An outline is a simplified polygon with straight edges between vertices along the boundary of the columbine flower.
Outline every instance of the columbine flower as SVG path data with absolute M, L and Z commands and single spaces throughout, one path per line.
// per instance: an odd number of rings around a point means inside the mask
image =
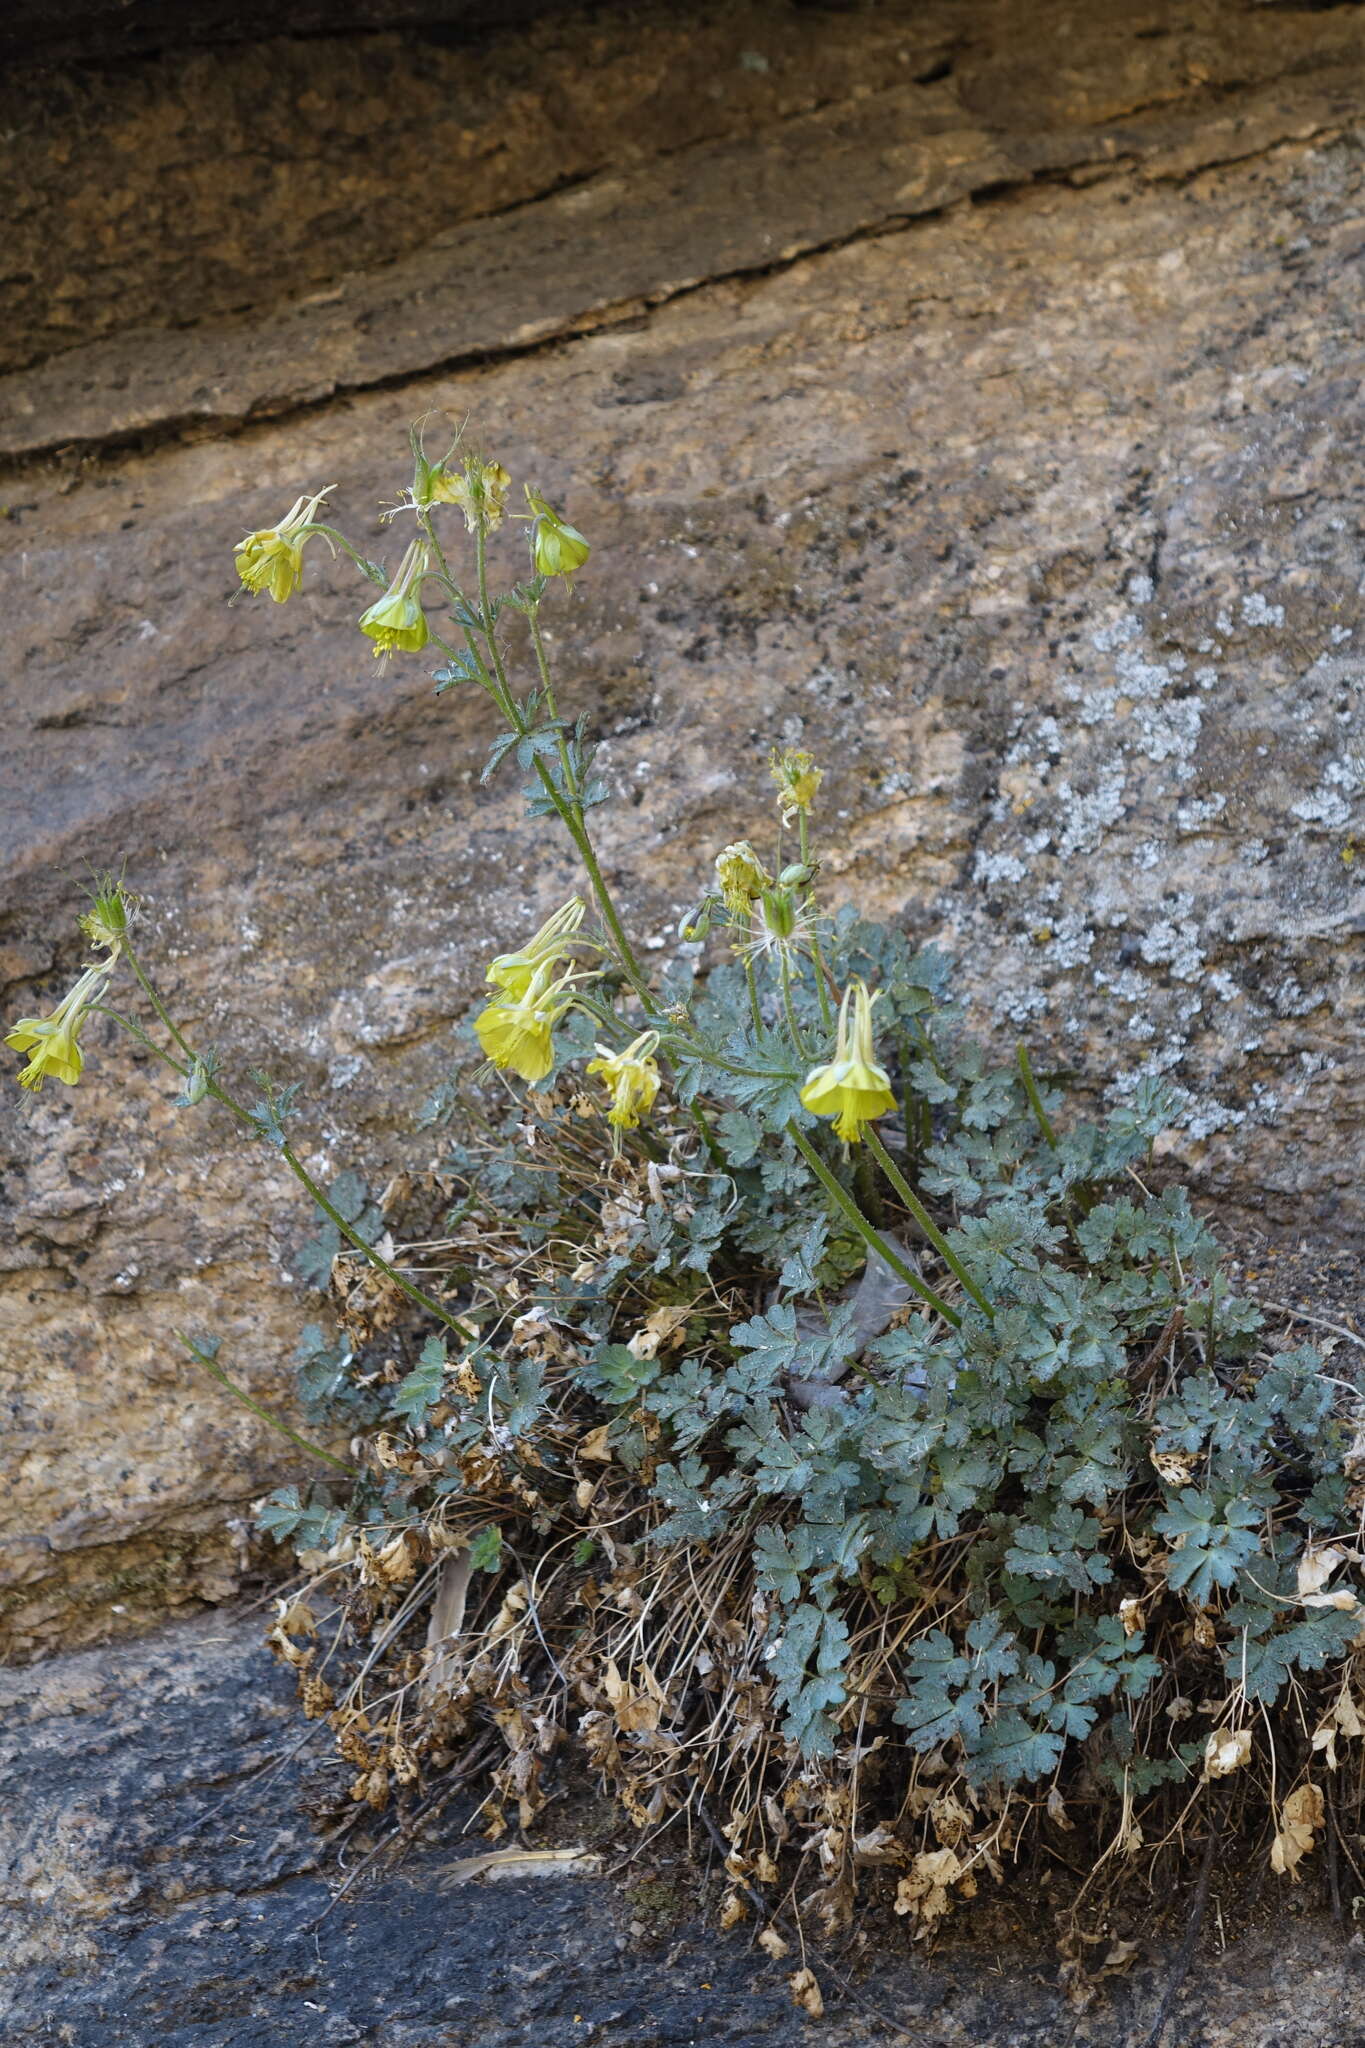
M 746 916 L 751 905 L 772 882 L 772 878 L 748 841 L 731 843 L 716 857 L 714 865 L 724 902 L 734 916 Z
M 259 530 L 245 536 L 235 552 L 235 565 L 244 587 L 255 594 L 267 588 L 274 602 L 283 602 L 300 587 L 303 548 L 310 536 L 309 529 L 325 499 L 335 487 L 330 485 L 310 498 L 300 497 L 275 528 Z
M 461 472 L 451 472 L 443 463 L 427 468 L 425 478 L 420 477 L 414 493 L 420 503 L 453 503 L 463 510 L 467 531 L 476 531 L 481 516 L 487 529 L 494 529 L 502 523 L 511 477 L 499 463 L 470 458 Z
M 611 1094 L 612 1104 L 607 1113 L 607 1121 L 621 1130 L 637 1128 L 643 1114 L 652 1107 L 660 1085 L 659 1070 L 652 1056 L 659 1043 L 659 1033 L 651 1030 L 640 1035 L 623 1052 L 615 1053 L 599 1044 L 597 1048 L 598 1057 L 589 1062 L 586 1070 L 589 1075 L 601 1075 Z
M 397 650 L 418 652 L 426 645 L 430 636 L 427 621 L 420 602 L 421 583 L 429 568 L 429 548 L 425 539 L 417 539 L 410 544 L 388 589 L 383 596 L 367 609 L 359 621 L 360 629 L 375 642 L 374 652 L 377 659 L 386 658 Z
M 533 521 L 531 543 L 534 567 L 538 574 L 548 578 L 563 576 L 572 588 L 572 576 L 588 559 L 591 549 L 585 537 L 560 517 L 537 492 L 528 485 L 525 490 Z
M 111 963 L 100 963 L 86 968 L 72 989 L 47 1018 L 22 1018 L 7 1034 L 3 1043 L 16 1051 L 33 1053 L 30 1062 L 18 1075 L 19 1085 L 37 1092 L 49 1073 L 70 1086 L 76 1084 L 83 1069 L 83 1058 L 77 1040 L 90 1004 L 102 995 Z
M 520 951 L 496 956 L 488 967 L 486 979 L 489 984 L 499 988 L 515 1001 L 524 996 L 535 974 L 542 966 L 553 963 L 566 956 L 570 945 L 584 918 L 586 905 L 582 899 L 576 896 L 571 898 L 550 917 Z
M 834 1117 L 836 1133 L 848 1143 L 860 1142 L 864 1126 L 897 1106 L 886 1071 L 876 1060 L 871 1023 L 872 1000 L 861 980 L 853 979 L 845 992 L 840 1010 L 834 1060 L 811 1071 L 800 1093 L 801 1104 L 819 1116 Z M 850 1003 L 853 1009 L 851 1034 L 849 1020 Z
M 775 749 L 771 758 L 771 774 L 778 791 L 778 799 L 783 825 L 790 828 L 799 813 L 809 811 L 815 799 L 823 774 L 808 752 L 789 748 L 778 753 Z
M 483 1051 L 497 1068 L 512 1070 L 532 1084 L 546 1078 L 555 1063 L 551 1031 L 572 1000 L 569 990 L 574 977 L 571 971 L 552 981 L 553 959 L 548 959 L 533 974 L 523 993 L 514 1000 L 497 1000 L 487 1005 L 474 1022 Z

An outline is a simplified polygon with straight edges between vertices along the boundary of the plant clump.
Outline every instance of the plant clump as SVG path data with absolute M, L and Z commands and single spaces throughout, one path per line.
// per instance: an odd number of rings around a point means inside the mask
M 179 1074 L 185 1108 L 214 1104 L 282 1155 L 326 1220 L 317 1274 L 330 1285 L 334 1328 L 305 1333 L 299 1383 L 316 1430 L 349 1440 L 319 1483 L 283 1487 L 260 1506 L 261 1528 L 297 1551 L 303 1577 L 271 1625 L 275 1651 L 297 1670 L 304 1711 L 331 1723 L 351 1805 L 380 1809 L 481 1771 L 485 1833 L 532 1826 L 572 1757 L 584 1762 L 642 1830 L 695 1809 L 726 1846 L 726 1925 L 785 1887 L 815 1931 L 845 1927 L 864 1873 L 894 1880 L 894 1904 L 920 1934 L 1062 1830 L 1106 1883 L 1150 1871 L 1212 1828 L 1242 1831 L 1291 1876 L 1329 1834 L 1356 1861 L 1361 1789 L 1359 1395 L 1230 1288 L 1214 1236 L 1179 1186 L 1157 1185 L 1150 1156 L 1171 1109 L 1159 1083 L 1138 1082 L 1102 1122 L 1077 1117 L 1024 1050 L 996 1065 L 966 1031 L 947 958 L 824 897 L 818 765 L 796 749 L 773 757 L 774 803 L 721 851 L 670 957 L 647 972 L 601 871 L 588 821 L 608 792 L 593 768 L 590 717 L 561 714 L 539 617 L 549 594 L 590 562 L 590 543 L 527 485 L 530 576 L 494 591 L 488 553 L 512 484 L 502 465 L 451 448 L 434 462 L 414 432 L 414 480 L 393 511 L 414 533 L 392 577 L 321 520 L 321 491 L 238 549 L 245 587 L 287 600 L 316 534 L 382 590 L 358 623 L 381 659 L 440 648 L 436 690 L 482 689 L 502 719 L 484 776 L 518 763 L 534 828 L 556 818 L 580 855 L 584 886 L 531 933 L 498 934 L 464 1060 L 425 1114 L 442 1148 L 432 1172 L 373 1206 L 356 1171 L 323 1189 L 291 1142 L 295 1089 L 260 1074 L 248 1103 L 177 1027 L 131 942 L 130 898 L 105 882 L 86 932 L 104 953 L 47 1019 L 23 1019 L 8 1041 L 33 1057 L 21 1080 L 78 1079 L 84 1016 L 116 1015 Z M 108 981 L 126 961 L 152 1013 L 144 1025 L 108 1007 Z M 210 1338 L 190 1347 L 232 1389 Z

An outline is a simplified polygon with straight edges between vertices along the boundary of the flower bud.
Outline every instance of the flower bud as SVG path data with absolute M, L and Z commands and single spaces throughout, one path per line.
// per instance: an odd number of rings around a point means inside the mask
M 798 862 L 785 868 L 778 877 L 779 885 L 784 888 L 799 889 L 807 888 L 813 880 L 816 872 L 816 864 Z
M 688 943 L 698 942 L 706 937 L 710 929 L 715 900 L 709 893 L 680 920 L 677 928 L 679 938 Z

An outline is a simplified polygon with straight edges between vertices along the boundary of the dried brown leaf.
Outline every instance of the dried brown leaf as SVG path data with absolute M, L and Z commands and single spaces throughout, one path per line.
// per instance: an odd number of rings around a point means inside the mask
M 801 1968 L 788 1979 L 793 2002 L 810 2017 L 818 2019 L 823 2017 L 825 2008 L 819 1985 L 814 1973 L 808 1968 Z

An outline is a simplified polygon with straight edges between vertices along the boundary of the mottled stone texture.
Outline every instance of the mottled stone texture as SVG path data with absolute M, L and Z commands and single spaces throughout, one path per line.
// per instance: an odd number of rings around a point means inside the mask
M 986 1892 L 938 1944 L 912 1947 L 905 1923 L 869 1903 L 855 1938 L 833 1954 L 811 1952 L 827 2008 L 824 2022 L 808 2023 L 792 2006 L 786 1983 L 795 1958 L 772 1963 L 753 1946 L 753 1923 L 724 1938 L 713 1931 L 725 1880 L 699 1872 L 682 1831 L 622 1845 L 613 1814 L 563 1775 L 538 1840 L 598 1849 L 605 1875 L 575 1878 L 526 1875 L 443 1890 L 455 1864 L 485 1846 L 454 1804 L 395 1871 L 382 1858 L 339 1900 L 340 1873 L 300 1803 L 305 1784 L 328 1774 L 300 1744 L 290 1685 L 270 1665 L 252 1621 L 229 1615 L 194 1618 L 138 1644 L 59 1655 L 37 1672 L 0 1673 L 0 1756 L 9 1795 L 0 1814 L 0 2029 L 15 2048 L 583 2048 L 1060 2048 L 1142 2048 L 1169 1978 L 1160 1928 L 1124 1920 L 1141 1935 L 1135 1963 L 1081 2016 L 1058 1987 L 1052 1919 L 1059 1898 L 1020 1881 L 1011 1893 Z M 1222 1941 L 1191 1973 L 1164 2039 L 1179 2048 L 1350 2048 L 1365 2028 L 1365 1945 L 1334 1926 L 1305 1883 L 1294 1887 L 1272 1929 L 1238 1902 L 1238 1872 L 1219 1871 L 1212 1894 Z M 371 1841 L 363 1824 L 347 1840 L 348 1873 L 356 1871 Z
M 1359 315 L 1365 172 L 1351 114 L 1363 9 L 1101 7 L 878 10 L 867 18 L 745 13 L 725 91 L 837 47 L 830 111 L 803 156 L 801 253 L 707 281 L 703 216 L 683 276 L 640 259 L 633 302 L 607 309 L 592 269 L 555 271 L 566 338 L 518 344 L 490 290 L 485 317 L 502 353 L 453 366 L 413 286 L 401 312 L 410 352 L 379 386 L 190 434 L 154 404 L 162 340 L 150 332 L 128 361 L 150 403 L 142 438 L 14 468 L 0 558 L 10 650 L 0 806 L 11 891 L 0 943 L 7 1013 L 45 1001 L 70 970 L 81 865 L 126 861 L 176 1005 L 198 1035 L 303 1086 L 302 1147 L 320 1172 L 358 1158 L 376 1186 L 430 1148 L 409 1134 L 411 1111 L 443 1068 L 490 943 L 524 928 L 572 879 L 562 848 L 522 829 L 513 778 L 478 784 L 492 719 L 481 699 L 434 698 L 424 661 L 377 667 L 353 625 L 365 595 L 315 547 L 300 601 L 229 605 L 232 542 L 311 484 L 335 482 L 340 520 L 370 549 L 395 549 L 376 509 L 401 483 L 408 420 L 439 406 L 568 507 L 596 544 L 579 596 L 553 614 L 566 701 L 587 708 L 617 800 L 599 814 L 606 864 L 645 932 L 663 943 L 718 846 L 755 823 L 770 743 L 798 737 L 826 762 L 831 883 L 952 947 L 981 1025 L 1006 1054 L 1020 1031 L 1090 1099 L 1156 1069 L 1182 1091 L 1171 1156 L 1231 1224 L 1252 1220 L 1335 1256 L 1359 1244 L 1361 809 Z M 241 1146 L 214 1114 L 173 1112 L 161 1074 L 97 1029 L 80 1093 L 5 1098 L 4 1376 L 11 1408 L 7 1621 L 17 1647 L 89 1637 L 170 1600 L 219 1595 L 233 1579 L 232 1519 L 293 1457 L 181 1364 L 176 1329 L 219 1330 L 228 1360 L 259 1393 L 284 1401 L 301 1303 L 286 1276 L 309 1222 L 268 1156 Z M 948 76 L 894 82 L 915 167 L 849 226 L 849 96 L 884 85 L 899 23 L 914 46 L 958 49 Z M 129 318 L 181 317 L 149 223 L 118 241 Z M 621 163 L 647 240 L 646 182 L 686 205 L 683 158 L 634 163 L 635 133 L 613 144 L 604 101 L 594 163 Z M 659 74 L 680 28 L 639 17 L 602 60 L 612 79 Z M 268 329 L 281 279 L 243 225 L 243 276 L 265 279 L 242 342 Z M 313 47 L 315 91 L 347 104 L 349 60 Z M 183 143 L 207 184 L 228 143 L 207 133 Z M 781 151 L 784 102 L 771 100 L 750 148 Z M 729 234 L 713 169 L 697 180 Z

